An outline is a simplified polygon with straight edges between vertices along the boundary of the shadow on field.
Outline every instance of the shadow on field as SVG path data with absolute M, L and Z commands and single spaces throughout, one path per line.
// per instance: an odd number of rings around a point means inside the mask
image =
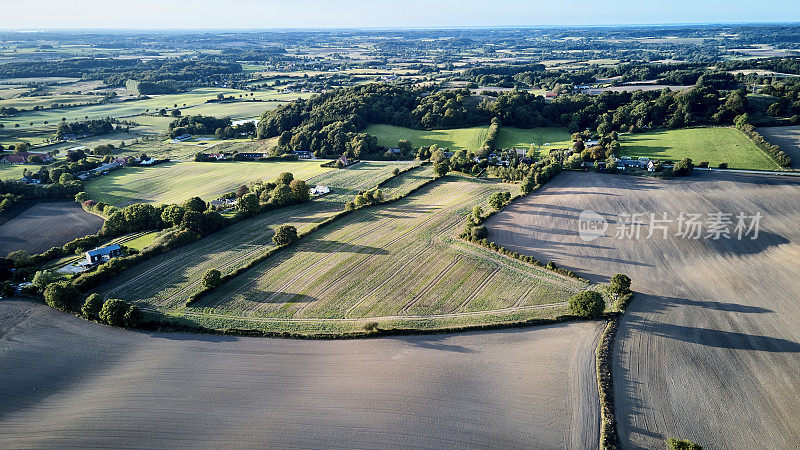
M 714 330 L 705 328 L 684 326 L 662 323 L 655 323 L 649 322 L 634 322 L 630 325 L 638 331 L 650 333 L 654 335 L 685 342 L 719 348 L 762 351 L 777 353 L 800 353 L 800 343 L 780 338 L 725 331 Z
M 449 344 L 442 342 L 452 336 L 443 334 L 444 335 L 427 335 L 403 336 L 392 338 L 414 346 L 426 349 L 460 353 L 468 354 L 476 352 L 474 350 L 460 345 Z

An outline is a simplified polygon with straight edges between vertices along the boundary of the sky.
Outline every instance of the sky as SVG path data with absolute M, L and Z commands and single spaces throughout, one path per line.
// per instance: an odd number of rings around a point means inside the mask
M 90 28 L 181 29 L 361 28 L 534 26 L 541 25 L 586 25 L 767 22 L 800 22 L 800 0 L 492 0 L 172 0 L 3 0 L 3 16 L 0 20 L 0 29 Z

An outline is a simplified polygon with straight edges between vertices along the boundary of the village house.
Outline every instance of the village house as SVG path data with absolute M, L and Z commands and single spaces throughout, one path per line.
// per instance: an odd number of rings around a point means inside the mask
M 308 151 L 294 151 L 293 154 L 297 156 L 300 159 L 314 159 L 314 156 L 312 152 Z
M 330 192 L 330 188 L 326 186 L 320 185 L 318 185 L 308 191 L 311 196 L 318 196 L 322 195 L 327 194 Z
M 43 163 L 49 163 L 53 161 L 53 156 L 49 154 L 45 153 L 36 153 L 24 151 L 18 153 L 7 155 L 0 159 L 0 163 L 17 165 L 20 164 L 28 164 L 31 157 L 37 157 Z
M 114 244 L 105 247 L 99 248 L 85 252 L 85 264 L 91 266 L 108 261 L 113 258 L 122 256 L 122 249 L 118 244 Z

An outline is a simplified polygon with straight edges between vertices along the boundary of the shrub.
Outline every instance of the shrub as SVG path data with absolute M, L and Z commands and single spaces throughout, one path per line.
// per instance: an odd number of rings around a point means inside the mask
M 44 291 L 45 302 L 50 306 L 57 309 L 65 310 L 69 309 L 74 299 L 78 294 L 77 290 L 67 281 L 58 281 L 48 285 Z
M 450 167 L 447 161 L 438 161 L 434 166 L 434 170 L 436 177 L 442 177 L 446 175 L 449 171 Z
M 702 450 L 703 447 L 698 444 L 692 442 L 688 440 L 682 439 L 668 438 L 667 443 L 667 450 Z
M 674 164 L 672 171 L 673 176 L 679 177 L 686 176 L 692 173 L 694 166 L 692 160 L 689 158 L 685 158 L 680 161 Z
M 709 162 L 707 161 L 701 161 L 698 165 L 697 167 L 702 168 L 708 168 L 709 166 Z
M 204 275 L 202 279 L 202 283 L 205 288 L 215 288 L 219 286 L 221 282 L 221 273 L 218 269 L 212 268 L 207 271 Z
M 31 283 L 39 289 L 43 290 L 50 284 L 58 280 L 60 277 L 55 271 L 49 270 L 44 270 L 42 271 L 37 271 L 34 276 Z
M 584 291 L 572 296 L 569 300 L 569 309 L 574 315 L 585 318 L 592 318 L 599 317 L 605 309 L 605 303 L 601 294 L 595 291 Z
M 129 303 L 123 300 L 117 299 L 107 299 L 104 303 L 99 313 L 99 318 L 104 322 L 110 325 L 121 326 L 125 324 L 125 315 L 128 311 L 130 307 Z
M 273 243 L 277 246 L 287 245 L 298 240 L 297 230 L 294 226 L 288 225 L 281 225 L 276 231 L 276 232 L 272 239 Z
M 82 203 L 90 199 L 89 194 L 83 191 L 78 193 L 75 196 L 75 201 L 79 203 Z
M 615 274 L 611 279 L 608 289 L 612 294 L 619 295 L 624 294 L 630 292 L 631 279 L 627 276 L 623 274 Z
M 103 297 L 96 293 L 93 293 L 87 297 L 81 309 L 82 316 L 88 319 L 97 319 L 100 312 L 103 306 Z
M 718 165 L 719 170 L 720 169 L 726 169 L 728 168 L 728 164 L 724 162 L 723 162 Z
M 139 323 L 141 319 L 141 311 L 138 307 L 134 305 L 130 305 L 123 317 L 123 321 L 125 326 L 129 328 L 135 328 Z

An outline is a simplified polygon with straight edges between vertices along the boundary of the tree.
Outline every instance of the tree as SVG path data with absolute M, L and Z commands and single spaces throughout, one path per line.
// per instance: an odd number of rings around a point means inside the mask
M 287 245 L 298 240 L 297 230 L 294 226 L 288 225 L 281 225 L 276 231 L 276 232 L 272 239 L 273 243 L 277 246 Z
M 281 205 L 281 206 L 291 204 L 294 200 L 293 192 L 289 186 L 284 184 L 281 184 L 271 191 L 271 200 L 274 204 Z
M 90 197 L 88 193 L 84 192 L 80 192 L 75 195 L 75 201 L 79 203 L 82 203 L 90 199 Z
M 130 305 L 128 309 L 125 313 L 123 317 L 123 322 L 126 327 L 131 328 L 135 328 L 140 323 L 141 319 L 141 310 L 135 305 Z
M 218 269 L 212 268 L 207 271 L 204 275 L 202 279 L 202 283 L 205 288 L 212 289 L 218 287 L 221 283 L 221 273 Z
M 304 180 L 294 180 L 290 181 L 289 185 L 295 202 L 304 202 L 310 200 L 310 195 L 308 186 Z
M 479 205 L 475 205 L 472 210 L 471 215 L 473 221 L 477 222 L 481 220 L 483 215 L 483 210 L 481 206 Z
M 436 177 L 442 177 L 446 175 L 449 171 L 450 169 L 449 163 L 445 160 L 444 160 L 437 162 L 434 166 L 434 170 Z
M 93 319 L 98 319 L 98 316 L 102 308 L 104 302 L 102 296 L 96 293 L 93 293 L 87 297 L 81 309 L 81 312 L 84 318 L 92 320 Z
M 70 173 L 63 173 L 59 178 L 58 182 L 61 184 L 66 184 L 70 182 L 75 180 L 75 176 Z
M 686 176 L 692 173 L 694 166 L 692 160 L 689 158 L 685 158 L 680 161 L 674 164 L 672 171 L 673 176 L 679 177 Z
M 201 212 L 206 209 L 206 204 L 203 200 L 198 197 L 193 197 L 185 201 L 184 206 L 187 211 L 194 211 Z
M 510 200 L 510 195 L 508 192 L 502 193 L 504 192 L 499 192 L 491 195 L 488 200 L 489 205 L 493 208 L 498 210 L 504 206 L 506 202 Z
M 183 217 L 186 212 L 185 208 L 179 205 L 172 204 L 165 207 L 161 214 L 161 219 L 166 225 L 171 226 L 177 226 L 181 224 Z
M 691 441 L 684 439 L 667 438 L 667 450 L 702 450 L 703 447 Z
M 618 295 L 625 294 L 630 292 L 631 280 L 627 275 L 621 274 L 616 274 L 611 278 L 608 290 L 613 294 Z
M 236 197 L 240 198 L 251 191 L 249 189 L 246 185 L 241 185 L 237 188 Z
M 601 316 L 605 308 L 605 302 L 601 294 L 595 291 L 584 291 L 572 296 L 569 300 L 569 310 L 575 315 L 584 318 L 595 318 Z
M 522 179 L 521 188 L 522 193 L 526 195 L 530 194 L 533 190 L 535 186 L 535 182 L 534 177 L 528 176 Z
M 43 290 L 51 283 L 56 281 L 61 277 L 54 271 L 48 270 L 36 271 L 31 283 L 40 290 Z
M 289 185 L 290 183 L 294 178 L 292 173 L 288 172 L 282 172 L 277 178 L 275 184 L 280 185 L 280 184 Z
M 48 284 L 44 291 L 45 302 L 50 306 L 57 309 L 66 310 L 70 308 L 73 300 L 78 294 L 77 290 L 67 281 L 58 281 Z
M 248 193 L 241 197 L 238 201 L 236 206 L 239 211 L 248 216 L 250 216 L 258 213 L 260 206 L 258 198 L 254 193 Z
M 130 308 L 130 304 L 124 300 L 116 299 L 107 299 L 104 303 L 98 315 L 101 320 L 109 325 L 122 326 L 125 322 L 124 317 Z

